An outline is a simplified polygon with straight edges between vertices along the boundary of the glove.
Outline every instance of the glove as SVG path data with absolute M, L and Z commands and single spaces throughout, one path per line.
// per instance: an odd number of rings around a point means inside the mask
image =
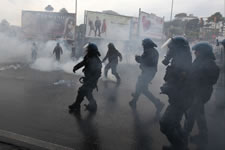
M 169 60 L 165 58 L 162 62 L 166 67 L 169 63 Z
M 135 58 L 136 62 L 140 63 L 141 59 L 141 56 L 137 56 L 136 54 Z
M 73 67 L 73 72 L 76 73 L 76 67 Z

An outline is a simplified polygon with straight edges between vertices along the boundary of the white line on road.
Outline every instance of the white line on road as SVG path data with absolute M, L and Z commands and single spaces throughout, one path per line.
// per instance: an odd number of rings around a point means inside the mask
M 74 149 L 67 147 L 66 147 L 56 144 L 44 141 L 37 139 L 22 135 L 7 131 L 3 130 L 0 129 L 0 135 L 1 137 L 10 139 L 25 143 L 30 145 L 35 146 L 46 149 L 53 150 L 74 150 Z

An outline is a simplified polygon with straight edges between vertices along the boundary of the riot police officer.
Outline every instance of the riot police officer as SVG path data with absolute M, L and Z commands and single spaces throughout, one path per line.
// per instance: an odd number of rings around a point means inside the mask
M 207 144 L 208 140 L 207 124 L 205 114 L 205 110 L 204 106 L 209 100 L 212 94 L 213 90 L 213 85 L 217 82 L 219 75 L 220 70 L 219 69 L 215 62 L 215 57 L 213 53 L 213 47 L 207 42 L 201 42 L 197 44 L 192 48 L 195 52 L 196 58 L 193 63 L 192 68 L 191 75 L 193 94 L 193 102 L 189 110 L 188 110 L 185 122 L 185 126 L 184 127 L 189 136 L 190 132 L 191 133 L 193 126 L 196 120 L 196 122 L 199 130 L 199 134 L 195 136 L 191 137 L 191 141 L 198 143 L 205 144 Z
M 76 50 L 75 43 L 72 43 L 71 52 L 71 58 L 74 62 L 76 58 Z
M 89 103 L 90 104 L 86 105 L 87 110 L 92 111 L 96 111 L 97 109 L 97 105 L 95 100 L 92 94 L 93 90 L 98 88 L 97 87 L 98 79 L 99 79 L 101 75 L 101 71 L 102 65 L 100 58 L 100 54 L 96 45 L 92 43 L 89 43 L 87 47 L 87 53 L 84 58 L 83 61 L 74 66 L 73 71 L 75 74 L 76 70 L 77 70 L 83 67 L 84 67 L 83 71 L 84 73 L 84 77 L 80 78 L 80 81 L 83 85 L 79 88 L 77 98 L 76 96 L 76 101 L 71 105 L 69 107 L 70 111 L 80 111 L 80 106 L 85 97 L 88 99 Z
M 157 109 L 156 113 L 158 116 L 164 106 L 164 104 L 149 91 L 148 88 L 149 83 L 153 80 L 157 71 L 157 69 L 159 54 L 157 50 L 154 48 L 158 46 L 152 41 L 153 40 L 147 38 L 142 41 L 142 45 L 144 49 L 144 53 L 140 56 L 136 56 L 135 58 L 136 62 L 140 64 L 141 74 L 138 78 L 138 80 L 136 84 L 136 89 L 134 93 L 132 94 L 133 98 L 129 103 L 130 106 L 134 109 L 136 109 L 136 104 L 140 95 L 140 94 L 144 94 L 150 100 L 151 100 Z
M 217 108 L 221 109 L 225 109 L 225 98 L 224 100 L 225 95 L 224 91 L 225 85 L 225 39 L 224 39 L 221 41 L 220 42 L 217 38 L 217 45 L 220 50 L 219 51 L 216 56 L 216 60 L 218 67 L 219 65 L 220 71 L 220 77 L 219 77 L 216 87 L 218 88 L 215 91 L 215 95 Z M 220 49 L 219 47 L 221 43 L 222 47 Z
M 116 49 L 113 43 L 109 43 L 108 46 L 108 51 L 102 62 L 106 62 L 105 61 L 107 58 L 109 62 L 105 67 L 104 74 L 106 78 L 107 76 L 108 70 L 110 69 L 112 70 L 112 74 L 116 77 L 118 85 L 120 82 L 120 77 L 118 73 L 117 72 L 118 59 L 119 57 L 121 62 L 122 60 L 122 56 L 120 52 Z
M 165 84 L 161 88 L 162 93 L 168 95 L 169 100 L 169 104 L 160 121 L 160 129 L 162 133 L 166 135 L 167 138 L 171 144 L 170 146 L 164 146 L 162 150 L 187 150 L 188 146 L 187 136 L 184 131 L 180 124 L 181 121 L 184 114 L 191 102 L 192 97 L 191 96 L 191 92 L 189 83 L 189 75 L 191 67 L 192 61 L 192 57 L 190 49 L 189 42 L 183 37 L 176 36 L 170 39 L 167 43 L 168 51 L 162 63 L 167 66 L 165 77 L 164 76 Z
M 34 63 L 35 62 L 37 58 L 37 54 L 38 48 L 35 42 L 32 43 L 32 49 L 31 47 L 32 52 L 32 56 L 31 54 L 32 59 L 32 63 Z

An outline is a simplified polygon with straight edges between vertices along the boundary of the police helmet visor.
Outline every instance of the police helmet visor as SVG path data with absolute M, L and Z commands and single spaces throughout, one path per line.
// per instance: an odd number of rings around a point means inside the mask
M 172 39 L 173 38 L 169 38 L 161 47 L 161 49 L 168 48 L 168 45 L 171 43 Z
M 89 47 L 87 46 L 91 43 L 87 43 L 83 46 L 83 50 L 84 48 L 85 50 Z

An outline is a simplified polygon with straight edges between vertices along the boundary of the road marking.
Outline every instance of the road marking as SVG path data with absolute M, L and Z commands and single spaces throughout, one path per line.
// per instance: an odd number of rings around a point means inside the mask
M 0 129 L 0 135 L 1 137 L 10 139 L 14 140 L 35 146 L 46 149 L 53 150 L 74 150 L 74 149 L 67 147 L 66 147 L 56 144 L 44 141 L 37 139 L 22 135 L 7 131 L 3 130 Z

